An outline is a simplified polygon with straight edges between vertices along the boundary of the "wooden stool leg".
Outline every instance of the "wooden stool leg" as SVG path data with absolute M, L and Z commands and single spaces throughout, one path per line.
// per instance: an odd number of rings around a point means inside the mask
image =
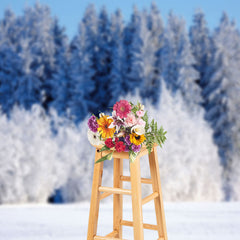
M 122 194 L 113 194 L 113 230 L 118 233 L 115 236 L 115 237 L 120 238 L 122 238 L 122 226 L 120 223 L 122 219 L 123 200 Z M 114 159 L 113 183 L 113 187 L 116 188 L 122 188 L 122 182 L 120 178 L 121 175 L 123 175 L 123 159 L 117 158 Z
M 152 181 L 153 192 L 157 192 L 159 193 L 159 197 L 155 198 L 154 200 L 156 216 L 158 228 L 158 232 L 159 238 L 164 238 L 162 239 L 167 240 L 167 235 L 165 218 L 163 202 L 161 186 L 160 178 L 159 167 L 157 156 L 157 151 L 155 146 L 153 150 L 149 156 L 149 162 L 151 175 Z
M 91 201 L 89 215 L 88 231 L 87 240 L 93 240 L 95 235 L 96 235 L 97 231 L 98 215 L 99 211 L 100 197 L 99 186 L 101 186 L 102 180 L 103 166 L 103 162 L 101 162 L 94 165 L 93 179 L 92 188 Z M 96 149 L 95 158 L 95 163 L 100 157 L 101 159 L 102 154 L 101 152 L 97 152 L 97 150 Z
M 143 240 L 144 238 L 143 224 L 142 205 L 141 183 L 140 161 L 140 158 L 137 157 L 134 162 L 130 162 L 130 169 L 131 181 L 132 201 L 133 224 L 134 232 L 134 239 L 137 240 Z

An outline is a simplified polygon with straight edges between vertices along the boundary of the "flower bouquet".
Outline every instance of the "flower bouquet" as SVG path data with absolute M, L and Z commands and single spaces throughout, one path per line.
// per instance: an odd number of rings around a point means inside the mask
M 94 115 L 91 116 L 88 121 L 88 138 L 91 144 L 95 146 L 102 145 L 100 151 L 110 151 L 110 153 L 99 159 L 96 163 L 107 160 L 111 160 L 113 155 L 113 151 L 122 152 L 128 152 L 130 161 L 133 162 L 136 158 L 142 147 L 145 144 L 150 154 L 155 143 L 157 143 L 161 148 L 166 139 L 166 131 L 164 131 L 163 127 L 158 128 L 157 122 L 153 120 L 149 123 L 149 121 L 147 113 L 144 109 L 144 105 L 139 102 L 135 105 L 132 103 L 125 100 L 121 100 L 115 103 L 113 107 L 113 111 L 111 116 L 100 113 L 98 117 Z

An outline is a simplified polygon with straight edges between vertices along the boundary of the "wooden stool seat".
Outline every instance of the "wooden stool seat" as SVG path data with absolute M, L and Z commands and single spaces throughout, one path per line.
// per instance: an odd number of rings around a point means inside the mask
M 149 162 L 151 177 L 151 179 L 147 178 L 141 178 L 140 167 L 140 157 L 141 157 L 149 153 L 145 146 L 142 147 L 140 152 L 134 162 L 130 162 L 130 176 L 123 176 L 123 159 L 129 159 L 128 152 L 121 152 L 121 153 L 114 151 L 113 156 L 114 165 L 113 174 L 113 187 L 106 187 L 102 186 L 103 162 L 96 163 L 94 167 L 91 201 L 89 216 L 88 231 L 87 240 L 105 240 L 109 239 L 114 240 L 122 239 L 122 226 L 129 226 L 133 227 L 135 240 L 144 240 L 144 234 L 143 230 L 146 229 L 154 230 L 158 231 L 158 240 L 167 240 L 167 235 L 165 217 L 162 196 L 158 161 L 157 159 L 156 144 L 149 155 Z M 103 199 L 113 194 L 113 231 L 105 236 L 97 236 L 97 228 L 100 200 Z M 152 200 L 154 200 L 157 224 L 157 225 L 143 223 L 142 206 Z M 132 209 L 133 221 L 122 220 L 123 201 L 122 194 L 131 195 L 132 199 Z M 142 199 L 141 188 L 141 183 L 152 184 L 153 193 Z M 96 146 L 95 162 L 102 157 L 109 153 L 109 151 L 98 152 L 101 146 Z M 122 188 L 123 185 L 123 181 L 131 182 L 131 190 Z

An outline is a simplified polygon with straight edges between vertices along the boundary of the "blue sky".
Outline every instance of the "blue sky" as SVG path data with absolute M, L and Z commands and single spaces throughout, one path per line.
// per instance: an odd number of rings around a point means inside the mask
M 85 0 L 37 0 L 41 3 L 49 5 L 53 15 L 58 17 L 60 24 L 65 26 L 67 34 L 71 37 L 76 33 L 78 24 L 83 15 L 87 5 L 94 2 L 98 11 L 104 4 L 110 13 L 119 8 L 121 9 L 125 20 L 128 21 L 132 11 L 132 6 L 135 5 L 140 9 L 149 7 L 152 1 L 150 0 L 91 0 L 93 1 Z M 207 22 L 211 30 L 218 25 L 222 12 L 226 11 L 230 18 L 234 18 L 240 27 L 240 0 L 183 0 L 185 1 L 177 0 L 155 0 L 161 12 L 163 18 L 166 23 L 167 16 L 170 10 L 172 10 L 178 15 L 182 16 L 186 20 L 187 26 L 191 25 L 192 19 L 195 9 L 200 8 L 205 12 Z M 2 17 L 5 9 L 9 7 L 18 15 L 22 13 L 24 6 L 35 4 L 35 0 L 0 0 L 0 17 Z

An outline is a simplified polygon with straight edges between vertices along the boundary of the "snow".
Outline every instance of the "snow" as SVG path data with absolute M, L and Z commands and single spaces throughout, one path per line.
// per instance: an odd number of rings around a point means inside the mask
M 86 202 L 81 203 L 61 205 L 36 204 L 20 205 L 4 205 L 0 206 L 0 239 L 7 240 L 37 240 L 35 239 L 47 240 L 51 239 L 55 240 L 85 240 L 87 234 L 89 207 L 90 203 Z M 239 240 L 240 228 L 240 202 L 217 202 L 219 203 L 207 202 L 196 203 L 190 202 L 180 203 L 166 202 L 164 206 L 165 210 L 168 236 L 169 240 Z M 112 205 L 108 203 L 101 203 L 99 216 L 98 233 L 103 235 L 111 232 L 112 224 Z M 155 212 L 151 202 L 143 206 L 144 223 L 154 223 L 155 219 Z M 124 202 L 124 219 L 131 219 L 131 204 Z M 132 227 L 123 227 L 123 237 L 126 239 L 133 239 Z M 145 230 L 145 240 L 157 239 L 156 231 Z

